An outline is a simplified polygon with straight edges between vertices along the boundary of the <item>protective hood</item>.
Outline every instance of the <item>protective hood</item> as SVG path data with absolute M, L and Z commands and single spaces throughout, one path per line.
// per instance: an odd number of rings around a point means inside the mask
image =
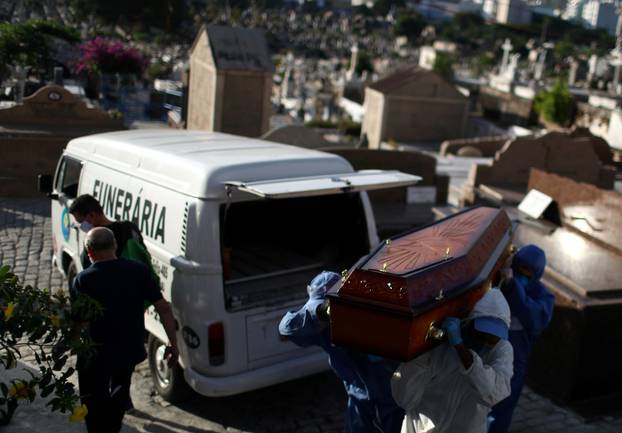
M 327 292 L 336 284 L 340 281 L 340 277 L 337 273 L 328 271 L 324 271 L 314 277 L 307 287 L 307 290 L 310 300 L 324 299 Z
M 519 250 L 515 255 L 512 262 L 512 268 L 515 269 L 520 266 L 532 271 L 532 280 L 539 280 L 543 275 L 546 264 L 546 255 L 542 249 L 534 245 L 526 245 Z
M 509 306 L 504 296 L 500 290 L 493 288 L 488 291 L 475 305 L 468 318 L 470 320 L 478 318 L 488 317 L 501 320 L 505 325 L 505 326 L 509 328 L 511 315 Z

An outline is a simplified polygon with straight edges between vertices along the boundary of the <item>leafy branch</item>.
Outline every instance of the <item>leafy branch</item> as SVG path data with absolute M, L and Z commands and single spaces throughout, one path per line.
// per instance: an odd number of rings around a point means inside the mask
M 38 396 L 42 398 L 51 397 L 47 404 L 52 411 L 71 412 L 70 419 L 78 421 L 86 414 L 86 407 L 78 405 L 79 396 L 74 386 L 69 380 L 76 370 L 68 362 L 71 355 L 89 356 L 93 352 L 94 344 L 86 334 L 78 317 L 82 320 L 93 320 L 101 315 L 101 307 L 95 300 L 80 294 L 72 300 L 63 293 L 52 293 L 46 289 L 40 290 L 29 285 L 23 285 L 7 266 L 1 266 L 0 271 L 0 367 L 9 370 L 17 367 L 17 361 L 29 354 L 33 355 L 39 375 L 25 369 L 30 377 L 26 379 L 16 379 L 6 383 L 0 383 L 0 425 L 8 424 L 18 407 L 21 401 L 33 401 Z

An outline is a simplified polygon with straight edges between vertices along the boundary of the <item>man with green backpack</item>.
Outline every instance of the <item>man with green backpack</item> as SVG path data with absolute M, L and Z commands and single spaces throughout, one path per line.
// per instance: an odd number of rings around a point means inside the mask
M 155 272 L 151 261 L 151 257 L 145 245 L 139 229 L 132 221 L 113 221 L 107 218 L 99 201 L 89 194 L 84 194 L 77 197 L 72 203 L 69 209 L 69 212 L 80 226 L 80 230 L 86 233 L 92 228 L 102 226 L 108 228 L 114 233 L 117 244 L 117 257 L 121 257 L 143 263 L 149 270 L 154 279 L 159 283 L 159 278 Z M 81 261 L 83 269 L 88 268 L 91 263 L 87 255 L 84 250 L 81 256 Z
M 72 203 L 69 208 L 69 212 L 80 226 L 80 230 L 87 234 L 93 227 L 105 227 L 109 229 L 113 232 L 117 246 L 116 256 L 140 262 L 147 267 L 151 276 L 159 287 L 160 281 L 158 276 L 154 270 L 150 255 L 145 245 L 139 229 L 132 221 L 113 221 L 107 218 L 99 201 L 89 194 L 84 194 L 77 197 Z M 126 393 L 126 412 L 134 409 L 133 404 L 129 393 L 130 383 L 122 388 Z M 82 269 L 86 269 L 92 264 L 85 249 L 81 255 Z

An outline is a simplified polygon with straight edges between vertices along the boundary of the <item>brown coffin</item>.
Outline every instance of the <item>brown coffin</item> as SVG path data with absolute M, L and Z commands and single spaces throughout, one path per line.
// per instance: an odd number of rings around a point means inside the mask
M 432 325 L 438 326 L 447 316 L 466 317 L 472 308 L 494 281 L 509 252 L 511 236 L 511 222 L 504 211 L 488 207 L 475 207 L 461 212 L 434 223 L 387 240 L 360 261 L 345 275 L 339 290 L 329 294 L 330 304 L 331 339 L 333 344 L 357 349 L 364 352 L 403 361 L 412 359 L 435 345 L 438 341 L 427 337 Z

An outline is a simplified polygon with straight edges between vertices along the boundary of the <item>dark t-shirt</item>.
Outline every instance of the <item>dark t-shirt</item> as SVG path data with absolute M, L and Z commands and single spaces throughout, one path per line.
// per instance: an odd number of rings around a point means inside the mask
M 144 303 L 153 303 L 163 298 L 159 288 L 151 276 L 147 267 L 140 262 L 120 258 L 113 260 L 97 262 L 78 274 L 73 283 L 73 291 L 88 295 L 100 303 L 103 308 L 103 314 L 100 318 L 89 323 L 89 334 L 98 346 L 98 355 L 103 356 L 108 363 L 114 367 L 133 366 L 145 359 L 146 355 L 144 347 Z
M 105 227 L 111 230 L 114 234 L 117 245 L 116 256 L 121 257 L 127 241 L 130 239 L 136 239 L 142 247 L 146 249 L 142 236 L 138 227 L 133 223 L 129 221 L 115 221 Z M 83 269 L 86 269 L 92 264 L 88 256 L 86 249 L 83 249 L 80 257 Z

